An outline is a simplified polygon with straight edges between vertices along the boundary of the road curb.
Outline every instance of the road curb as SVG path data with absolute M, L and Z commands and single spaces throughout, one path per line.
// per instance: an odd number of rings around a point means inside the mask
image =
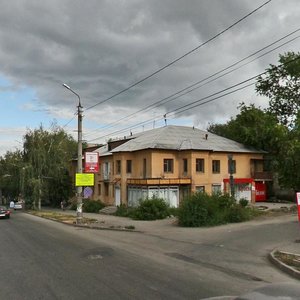
M 292 267 L 284 263 L 275 257 L 275 253 L 278 252 L 280 252 L 288 254 L 294 254 L 292 253 L 286 252 L 278 250 L 279 249 L 275 249 L 271 252 L 270 252 L 268 256 L 269 260 L 281 270 L 285 272 L 291 276 L 295 278 L 300 280 L 300 271 L 299 271 Z
M 101 226 L 95 226 L 80 224 L 73 224 L 62 222 L 60 223 L 64 223 L 64 224 L 76 227 L 86 228 L 88 229 L 103 230 L 107 230 L 123 232 L 128 232 L 143 233 L 143 231 L 136 230 L 134 229 L 130 229 L 123 227 L 117 227 L 111 226 L 113 227 L 107 226 L 109 227 Z

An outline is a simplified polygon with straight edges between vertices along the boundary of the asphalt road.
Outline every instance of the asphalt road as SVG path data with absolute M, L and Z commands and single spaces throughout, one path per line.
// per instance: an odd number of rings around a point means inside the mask
M 259 226 L 223 227 L 223 231 L 213 228 L 210 235 L 207 230 L 200 238 L 171 238 L 147 234 L 90 230 L 69 226 L 17 212 L 13 214 L 11 220 L 0 220 L 0 299 L 147 299 L 200 299 L 220 295 L 238 295 L 265 284 L 285 281 L 296 282 L 273 267 L 266 259 L 267 250 L 296 235 L 299 229 L 293 221 L 279 224 L 267 224 Z M 192 229 L 193 234 L 198 233 Z

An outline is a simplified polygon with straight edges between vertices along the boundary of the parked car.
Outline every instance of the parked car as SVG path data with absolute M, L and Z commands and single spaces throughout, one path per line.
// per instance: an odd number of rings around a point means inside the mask
M 0 206 L 0 218 L 10 218 L 10 210 L 8 209 L 4 206 Z
M 21 210 L 23 208 L 23 204 L 20 202 L 16 202 L 14 205 L 14 210 Z

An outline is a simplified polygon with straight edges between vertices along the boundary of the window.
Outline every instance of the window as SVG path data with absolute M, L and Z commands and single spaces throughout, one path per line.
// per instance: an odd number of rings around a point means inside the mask
M 231 167 L 230 164 L 230 160 L 228 160 L 228 172 L 229 174 L 233 174 L 236 173 L 236 162 L 235 160 L 231 160 Z
M 205 186 L 196 186 L 196 192 L 200 192 L 204 193 L 205 191 Z
M 132 171 L 132 160 L 127 160 L 126 163 L 126 173 L 131 173 Z
M 167 173 L 173 173 L 173 159 L 164 159 L 164 172 Z
M 119 174 L 117 175 L 121 174 L 121 160 L 117 160 L 116 163 L 116 174 Z
M 204 159 L 197 158 L 196 161 L 196 172 L 200 172 L 204 173 Z
M 215 173 L 220 173 L 220 160 L 213 160 L 212 163 L 212 172 Z
M 105 180 L 109 180 L 111 174 L 110 173 L 110 163 L 108 162 L 104 162 L 102 166 L 103 170 L 103 179 Z
M 186 173 L 188 172 L 188 160 L 187 159 L 183 159 L 183 172 Z
M 212 192 L 213 194 L 217 193 L 221 193 L 221 185 L 219 184 L 213 184 L 212 187 Z

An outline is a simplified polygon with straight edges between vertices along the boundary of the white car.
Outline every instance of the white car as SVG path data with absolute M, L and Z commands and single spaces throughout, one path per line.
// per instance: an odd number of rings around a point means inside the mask
M 20 202 L 16 202 L 14 205 L 14 210 L 21 210 L 23 208 L 23 204 Z

